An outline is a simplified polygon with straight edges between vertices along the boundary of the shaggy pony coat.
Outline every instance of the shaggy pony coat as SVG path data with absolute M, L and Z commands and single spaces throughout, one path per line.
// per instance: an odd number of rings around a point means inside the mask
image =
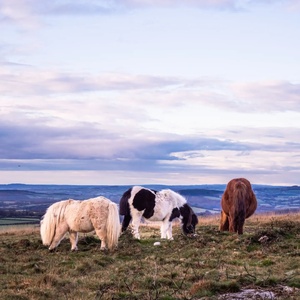
M 179 194 L 169 189 L 164 189 L 160 191 L 156 191 L 139 186 L 134 186 L 124 193 L 120 201 L 120 215 L 125 215 L 122 224 L 122 231 L 125 231 L 129 225 L 129 224 L 132 219 L 132 231 L 135 238 L 140 240 L 139 227 L 140 223 L 143 218 L 149 221 L 162 221 L 161 228 L 161 238 L 173 239 L 172 234 L 172 222 L 175 218 L 179 218 L 181 221 L 183 233 L 187 235 L 195 233 L 195 227 L 198 222 L 198 218 L 195 214 L 192 209 L 187 203 L 185 198 Z
M 120 225 L 119 214 L 117 204 L 102 196 L 82 201 L 70 199 L 58 202 L 51 205 L 47 210 L 41 221 L 40 233 L 42 239 L 43 245 L 49 246 L 49 250 L 56 248 L 64 237 L 68 231 L 71 244 L 71 250 L 77 250 L 78 232 L 82 232 L 86 233 L 94 230 L 101 241 L 101 249 L 112 249 L 118 245 L 118 240 L 120 233 Z
M 250 217 L 255 211 L 257 207 L 257 200 L 250 183 L 247 179 L 243 178 L 238 178 L 230 180 L 222 196 L 221 203 L 221 212 L 220 231 L 228 231 L 240 234 L 243 234 L 243 228 L 245 219 Z

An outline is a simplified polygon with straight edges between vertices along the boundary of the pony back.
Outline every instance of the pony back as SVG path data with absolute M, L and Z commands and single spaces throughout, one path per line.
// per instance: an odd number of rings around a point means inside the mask
M 177 207 L 181 207 L 187 203 L 186 199 L 183 196 L 176 192 L 170 189 L 163 189 L 157 193 L 158 196 L 162 196 L 164 198 L 168 198 L 172 200 L 174 208 Z

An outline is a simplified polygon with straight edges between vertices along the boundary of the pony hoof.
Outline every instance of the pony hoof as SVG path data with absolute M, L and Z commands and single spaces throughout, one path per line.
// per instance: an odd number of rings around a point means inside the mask
M 195 238 L 199 235 L 195 234 L 194 234 L 187 235 L 191 238 Z

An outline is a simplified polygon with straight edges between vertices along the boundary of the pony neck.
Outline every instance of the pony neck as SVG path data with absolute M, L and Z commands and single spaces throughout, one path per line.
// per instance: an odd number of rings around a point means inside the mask
M 190 220 L 191 212 L 191 210 L 190 206 L 186 203 L 180 207 L 179 206 L 179 210 L 182 221 L 183 224 L 187 224 Z

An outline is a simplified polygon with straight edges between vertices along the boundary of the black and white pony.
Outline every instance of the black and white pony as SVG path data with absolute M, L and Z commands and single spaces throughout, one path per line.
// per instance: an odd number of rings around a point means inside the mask
M 195 233 L 195 227 L 198 222 L 198 218 L 183 196 L 169 189 L 164 189 L 158 192 L 150 189 L 139 186 L 134 186 L 123 194 L 119 204 L 119 209 L 120 215 L 125 215 L 122 224 L 122 232 L 126 230 L 131 220 L 132 220 L 133 234 L 136 239 L 140 239 L 139 227 L 142 217 L 150 221 L 162 221 L 161 230 L 161 238 L 172 240 L 172 222 L 176 217 L 181 219 L 183 233 L 187 235 Z

